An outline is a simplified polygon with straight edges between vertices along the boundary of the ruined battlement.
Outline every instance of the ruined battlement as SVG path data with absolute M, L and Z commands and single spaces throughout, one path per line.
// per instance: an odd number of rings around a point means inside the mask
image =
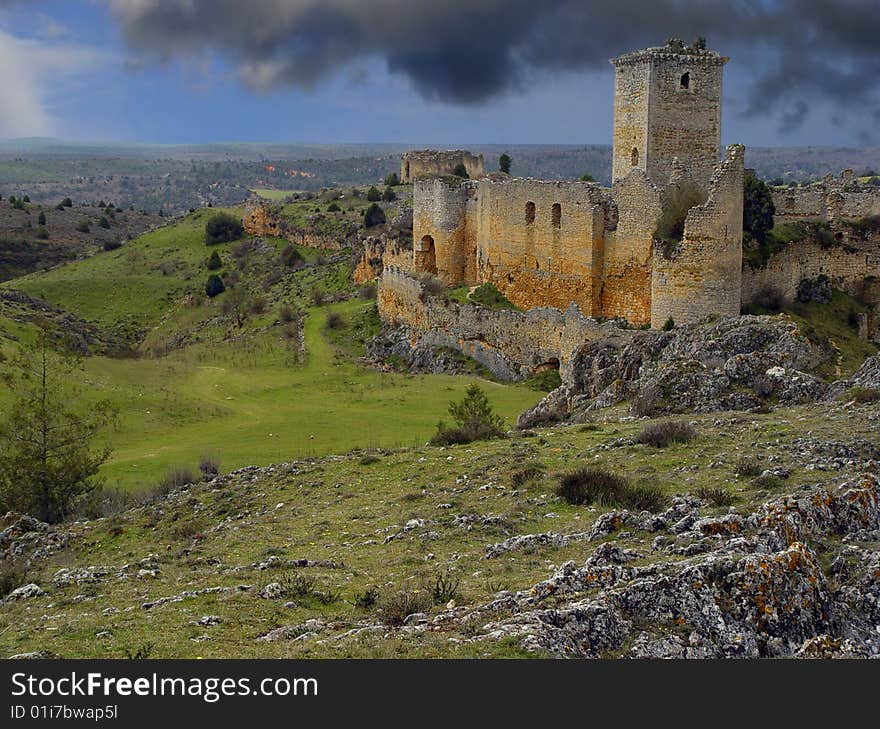
M 840 220 L 855 220 L 866 217 L 880 215 L 880 187 L 860 183 L 851 170 L 844 170 L 839 176 L 827 175 L 821 182 L 802 187 L 780 188 L 773 188 L 772 193 L 775 209 L 774 222 L 779 223 L 783 222 L 806 221 L 833 222 Z
M 417 150 L 406 152 L 402 157 L 400 179 L 405 184 L 413 182 L 420 177 L 432 175 L 452 175 L 458 165 L 463 165 L 469 177 L 473 179 L 484 176 L 484 163 L 482 155 L 476 155 L 464 150 L 450 150 L 446 151 L 432 150 Z

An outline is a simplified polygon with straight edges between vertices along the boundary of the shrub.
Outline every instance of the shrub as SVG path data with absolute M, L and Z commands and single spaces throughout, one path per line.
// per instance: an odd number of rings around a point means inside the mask
M 511 478 L 511 483 L 514 488 L 520 488 L 526 484 L 542 477 L 544 473 L 544 466 L 540 463 L 532 463 L 526 465 L 512 473 Z
M 283 595 L 288 598 L 293 599 L 300 599 L 309 597 L 314 595 L 316 588 L 316 581 L 314 577 L 298 572 L 294 572 L 283 576 L 277 580 L 281 586 Z
M 445 296 L 447 291 L 445 286 L 441 280 L 432 274 L 425 272 L 418 275 L 417 278 L 422 286 L 423 294 L 427 296 Z
M 216 274 L 212 274 L 208 279 L 205 286 L 205 292 L 208 297 L 212 298 L 217 296 L 225 291 L 225 286 L 222 278 Z
M 206 454 L 201 456 L 199 464 L 199 470 L 203 481 L 204 480 L 210 480 L 219 475 L 220 471 L 220 467 L 219 460 L 213 454 Z
M 326 318 L 325 325 L 325 329 L 332 330 L 337 330 L 345 327 L 345 321 L 341 314 L 337 312 L 329 312 Z
M 401 590 L 382 597 L 379 601 L 379 611 L 385 623 L 391 626 L 401 626 L 409 615 L 426 611 L 432 607 L 433 600 L 431 595 L 427 590 Z
M 298 249 L 294 245 L 290 244 L 283 249 L 281 256 L 281 261 L 283 265 L 289 268 L 298 267 L 304 263 L 304 258 Z
M 590 466 L 562 475 L 555 494 L 568 503 L 574 505 L 594 504 L 604 507 L 616 506 L 636 510 L 658 511 L 663 508 L 665 498 L 661 489 L 655 485 L 645 484 L 631 485 L 625 477 L 614 474 L 600 467 Z
M 206 223 L 205 228 L 205 244 L 212 245 L 236 240 L 242 237 L 244 231 L 241 220 L 234 216 L 228 213 L 217 213 L 210 218 Z
M 695 495 L 703 501 L 713 506 L 718 507 L 731 506 L 735 501 L 735 496 L 721 487 L 715 487 L 701 486 L 695 491 Z
M 847 393 L 848 398 L 860 404 L 872 403 L 880 400 L 880 389 L 861 387 L 852 387 Z
M 367 201 L 372 202 L 378 202 L 381 198 L 381 194 L 375 186 L 371 186 L 368 191 L 366 197 Z
M 438 574 L 434 580 L 430 590 L 433 601 L 436 605 L 444 604 L 459 597 L 460 578 L 459 578 L 447 572 Z
M 110 223 L 107 217 L 105 216 L 101 216 L 98 223 L 99 227 L 106 229 L 110 229 Z
M 785 303 L 785 298 L 781 291 L 778 287 L 771 285 L 766 285 L 757 291 L 753 297 L 752 304 L 758 307 L 769 312 L 777 313 L 782 310 Z
M 356 608 L 363 610 L 370 610 L 376 606 L 379 596 L 379 591 L 374 587 L 368 587 L 362 592 L 356 593 L 354 599 L 353 603 Z
M 769 490 L 775 490 L 781 488 L 784 484 L 783 480 L 776 476 L 768 474 L 759 476 L 753 479 L 751 483 L 754 488 Z
M 560 374 L 557 368 L 550 367 L 529 377 L 525 384 L 532 389 L 544 392 L 550 392 L 560 387 L 562 383 Z
M 63 208 L 69 208 L 73 205 L 72 201 L 70 197 L 65 197 L 59 205 Z
M 41 210 L 38 217 L 38 225 L 45 226 L 47 222 L 45 212 Z
M 495 414 L 483 390 L 477 384 L 472 384 L 467 390 L 463 399 L 459 402 L 451 402 L 448 409 L 457 427 L 453 428 L 448 428 L 441 422 L 432 441 L 434 445 L 443 445 L 472 442 L 478 440 L 485 440 L 500 437 L 504 434 L 502 417 Z
M 39 226 L 35 233 L 35 238 L 42 240 L 47 240 L 49 237 L 49 232 L 45 226 Z
M 502 153 L 499 158 L 499 171 L 506 174 L 510 174 L 511 166 L 512 161 L 510 156 L 506 153 Z
M 0 599 L 4 598 L 13 591 L 24 584 L 28 574 L 27 563 L 24 559 L 5 558 L 0 561 Z
M 636 439 L 636 442 L 658 448 L 664 448 L 676 443 L 687 443 L 693 440 L 697 435 L 696 429 L 689 424 L 679 421 L 666 421 L 658 423 L 653 423 L 645 427 Z
M 359 461 L 360 465 L 372 465 L 376 463 L 380 462 L 381 459 L 377 456 L 369 454 L 363 456 Z
M 196 483 L 197 480 L 191 470 L 186 467 L 175 467 L 169 471 L 159 483 L 160 488 L 164 490 L 166 493 L 190 484 Z
M 488 308 L 497 309 L 514 309 L 516 308 L 498 289 L 492 282 L 486 282 L 475 289 L 468 298 L 472 302 Z
M 670 331 L 675 328 L 675 323 L 672 317 L 668 317 L 664 323 L 662 327 L 662 331 Z
M 382 200 L 386 202 L 392 202 L 396 200 L 397 196 L 393 189 L 389 186 L 390 187 L 386 187 L 382 194 Z
M 222 260 L 218 252 L 219 251 L 214 250 L 209 258 L 207 265 L 208 270 L 218 270 L 222 268 Z
M 252 315 L 262 315 L 266 309 L 266 298 L 260 295 L 257 295 L 252 298 L 249 303 L 249 309 Z
M 279 317 L 280 321 L 284 323 L 289 323 L 295 320 L 295 314 L 292 308 L 288 305 L 282 305 L 279 310 Z
M 317 307 L 322 306 L 325 302 L 326 297 L 324 292 L 319 288 L 316 287 L 312 289 L 311 296 L 312 305 Z
M 396 173 L 391 173 L 384 178 L 384 184 L 388 187 L 395 187 L 401 184 L 399 177 Z
M 334 201 L 329 204 L 327 208 L 327 212 L 335 213 L 336 212 L 341 212 L 342 209 L 337 202 Z
M 814 278 L 805 278 L 800 280 L 796 292 L 796 298 L 798 302 L 805 303 L 815 302 L 823 304 L 829 303 L 832 298 L 832 291 L 831 282 L 828 276 L 824 274 L 821 274 Z
M 77 232 L 86 233 L 90 233 L 90 224 L 88 220 L 84 220 L 79 222 L 78 222 L 75 228 Z
M 670 188 L 663 205 L 661 214 L 655 233 L 655 237 L 668 243 L 679 243 L 683 237 L 686 217 L 691 208 L 706 201 L 706 195 L 700 187 L 690 182 L 686 182 Z M 667 254 L 668 258 L 673 256 Z
M 753 478 L 763 473 L 764 468 L 757 459 L 749 457 L 742 457 L 737 463 L 735 469 L 735 475 L 739 478 Z
M 770 188 L 761 180 L 753 174 L 747 174 L 744 179 L 743 233 L 762 244 L 766 241 L 767 233 L 773 228 L 775 208 Z
M 585 182 L 595 182 L 595 180 L 594 176 L 588 173 L 584 173 L 579 179 L 580 181 Z
M 698 436 L 696 429 L 690 424 L 675 420 L 667 420 L 661 423 L 652 423 L 646 426 L 636 439 L 636 443 L 641 443 L 658 448 L 665 448 L 675 443 L 689 443 Z
M 374 202 L 364 211 L 364 223 L 365 227 L 372 227 L 386 223 L 386 216 L 382 208 Z
M 103 250 L 108 252 L 119 249 L 122 245 L 122 242 L 118 240 L 108 240 L 103 243 Z

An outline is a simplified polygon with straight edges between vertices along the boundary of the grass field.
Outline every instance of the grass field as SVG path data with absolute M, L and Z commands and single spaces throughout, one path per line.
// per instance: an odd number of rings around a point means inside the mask
M 287 197 L 297 193 L 299 190 L 279 190 L 258 188 L 251 191 L 261 197 L 274 201 L 282 201 Z
M 234 242 L 206 248 L 203 238 L 204 224 L 211 212 L 202 210 L 188 216 L 183 222 L 145 235 L 120 249 L 7 283 L 111 330 L 143 338 L 138 357 L 119 359 L 92 357 L 84 360 L 84 399 L 108 397 L 120 410 L 120 421 L 109 437 L 114 452 L 102 472 L 108 484 L 130 490 L 151 485 L 176 466 L 196 468 L 201 454 L 217 456 L 224 470 L 369 447 L 423 444 L 431 435 L 451 400 L 460 398 L 472 378 L 384 373 L 362 365 L 364 323 L 375 302 L 356 298 L 315 308 L 309 301 L 315 287 L 329 294 L 352 293 L 347 254 L 341 254 L 342 263 L 319 263 L 320 251 L 300 249 L 307 266 L 290 272 L 267 288 L 263 277 L 279 268 L 277 253 L 287 242 L 273 239 L 244 263 L 235 263 Z M 224 261 L 224 275 L 232 271 L 267 300 L 265 313 L 254 316 L 239 330 L 220 312 L 225 295 L 193 305 L 189 301 L 202 293 L 209 251 L 217 249 Z M 516 416 L 542 396 L 528 387 L 483 383 L 492 402 L 511 427 Z M 282 335 L 278 319 L 279 306 L 286 303 L 304 312 L 305 359 Z M 5 332 L 8 350 L 13 338 L 28 340 L 28 328 L 0 318 L 0 336 Z M 332 311 L 341 314 L 345 327 L 325 332 L 326 316 Z M 0 408 L 10 401 L 9 393 L 0 392 Z M 169 343 L 187 337 L 183 345 L 171 347 Z

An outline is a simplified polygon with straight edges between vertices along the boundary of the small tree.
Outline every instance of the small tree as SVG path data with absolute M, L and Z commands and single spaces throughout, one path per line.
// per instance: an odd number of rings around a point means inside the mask
M 686 219 L 688 212 L 696 205 L 702 204 L 706 199 L 706 194 L 695 183 L 686 182 L 670 188 L 664 201 L 661 216 L 654 236 L 667 243 L 676 243 L 681 242 L 683 238 Z
M 222 260 L 218 253 L 215 249 L 209 258 L 207 266 L 208 270 L 218 270 L 222 268 Z
M 510 174 L 512 158 L 506 153 L 502 153 L 499 158 L 499 170 L 503 173 Z
M 83 220 L 78 223 L 75 228 L 78 232 L 85 233 L 90 233 L 90 224 L 88 220 Z
M 466 167 L 463 163 L 458 163 L 453 170 L 453 175 L 463 178 L 468 179 L 469 177 Z
M 101 216 L 101 217 L 98 224 L 101 228 L 108 229 L 110 228 L 110 224 L 108 218 L 105 216 Z
M 225 291 L 225 286 L 221 277 L 216 274 L 212 274 L 208 279 L 205 286 L 205 292 L 208 297 L 212 298 L 217 296 Z
M 459 402 L 450 402 L 448 410 L 457 427 L 447 428 L 442 421 L 438 424 L 437 433 L 431 441 L 436 444 L 468 443 L 477 440 L 484 440 L 503 436 L 503 419 L 495 413 L 484 391 L 476 384 L 472 384 L 467 390 L 463 399 Z
M 76 499 L 98 486 L 94 477 L 111 452 L 108 447 L 93 450 L 92 445 L 99 434 L 113 419 L 116 411 L 107 399 L 79 408 L 75 383 L 81 381 L 79 361 L 69 355 L 59 355 L 51 350 L 46 331 L 41 329 L 35 345 L 25 349 L 4 368 L 3 379 L 16 396 L 9 412 L 0 421 L 0 511 L 17 510 L 51 523 L 60 521 L 68 514 Z
M 231 289 L 226 299 L 224 300 L 222 310 L 225 315 L 232 317 L 239 328 L 243 326 L 247 319 L 252 307 L 252 303 L 250 295 L 243 284 Z
M 375 186 L 371 186 L 367 193 L 367 200 L 370 202 L 378 202 L 381 198 L 381 194 Z
M 773 228 L 775 211 L 775 207 L 770 188 L 754 174 L 747 174 L 744 181 L 743 229 L 745 234 L 762 245 L 766 240 L 767 233 Z
M 281 254 L 281 261 L 284 266 L 292 268 L 301 266 L 304 262 L 303 256 L 297 248 L 292 244 L 288 244 L 283 250 Z
M 386 202 L 391 202 L 397 199 L 397 196 L 393 189 L 388 185 L 383 192 L 382 196 L 382 200 Z
M 228 213 L 217 213 L 208 220 L 205 226 L 205 241 L 206 245 L 212 245 L 237 240 L 242 237 L 244 231 L 241 220 L 234 216 Z
M 588 173 L 584 173 L 579 179 L 580 181 L 585 182 L 595 182 L 595 181 L 594 177 L 590 174 Z
M 374 202 L 365 210 L 364 217 L 364 223 L 365 227 L 373 227 L 377 225 L 383 225 L 386 221 L 386 216 L 382 208 Z
M 71 208 L 73 204 L 71 199 L 70 197 L 66 197 L 62 200 L 61 205 L 62 207 Z
M 47 221 L 46 222 L 46 218 L 45 211 L 41 210 L 38 217 L 38 224 L 42 226 L 45 226 Z
M 391 173 L 384 179 L 384 184 L 389 187 L 394 187 L 400 185 L 400 181 L 399 176 L 395 173 Z

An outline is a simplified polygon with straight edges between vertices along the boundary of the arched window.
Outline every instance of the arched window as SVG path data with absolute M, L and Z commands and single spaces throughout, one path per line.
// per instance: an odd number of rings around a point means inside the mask
M 531 201 L 527 201 L 525 209 L 525 221 L 527 225 L 535 223 L 536 214 L 536 210 L 535 203 Z
M 680 79 L 680 88 L 684 90 L 689 89 L 690 79 L 689 72 L 685 72 Z
M 639 162 L 639 153 L 637 148 L 633 146 L 631 154 L 631 165 L 634 167 L 638 166 Z
M 552 204 L 551 214 L 552 226 L 558 230 L 561 226 L 561 204 L 557 203 Z

